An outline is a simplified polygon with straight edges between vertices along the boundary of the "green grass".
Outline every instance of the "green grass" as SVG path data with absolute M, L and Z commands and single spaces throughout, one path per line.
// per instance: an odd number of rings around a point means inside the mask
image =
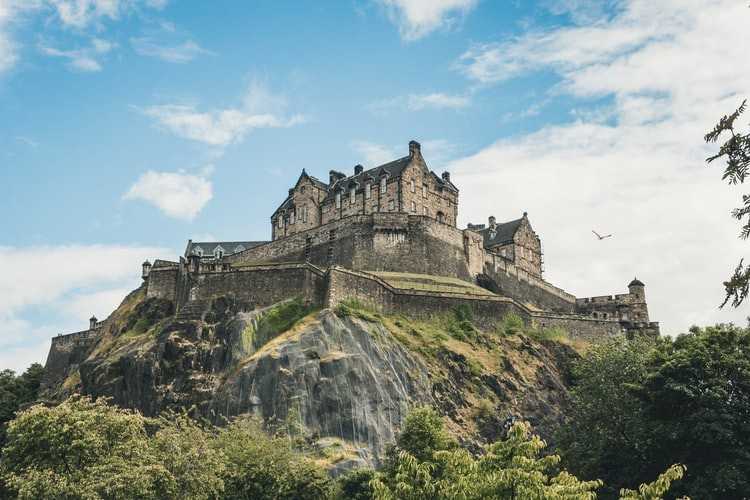
M 528 336 L 538 341 L 568 342 L 570 339 L 568 332 L 560 327 L 555 326 L 551 327 L 545 327 L 529 329 L 527 333 Z
M 301 298 L 294 298 L 294 299 L 280 303 L 272 307 L 260 318 L 256 330 L 250 324 L 244 330 L 242 336 L 243 343 L 252 342 L 254 349 L 259 349 L 270 340 L 294 327 L 298 322 L 316 310 L 317 308 L 310 305 L 306 305 Z
M 495 294 L 472 283 L 455 278 L 423 274 L 388 272 L 369 272 L 378 277 L 396 289 L 427 291 L 428 292 L 440 292 L 457 293 L 480 296 L 494 296 Z

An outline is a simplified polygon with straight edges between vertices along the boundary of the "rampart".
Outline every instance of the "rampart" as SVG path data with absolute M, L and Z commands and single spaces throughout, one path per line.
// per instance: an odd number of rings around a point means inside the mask
M 535 305 L 543 309 L 557 312 L 570 313 L 574 312 L 576 304 L 575 296 L 530 274 L 497 255 L 487 251 L 484 262 L 484 272 L 494 283 L 497 289 L 493 290 L 502 295 L 510 296 Z
M 104 322 L 98 322 L 93 330 L 91 329 L 53 337 L 45 366 L 45 371 L 41 383 L 41 389 L 42 393 L 65 380 L 68 375 L 77 369 L 78 365 L 86 359 L 103 332 Z

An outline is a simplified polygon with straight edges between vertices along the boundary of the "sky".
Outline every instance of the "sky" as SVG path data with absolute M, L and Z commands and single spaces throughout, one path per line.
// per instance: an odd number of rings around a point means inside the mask
M 749 307 L 719 309 L 725 280 L 750 247 L 729 212 L 741 202 L 742 188 L 721 181 L 721 165 L 707 166 L 704 160 L 717 146 L 704 144 L 702 137 L 722 115 L 732 112 L 750 93 L 750 7 L 740 0 L 346 0 L 335 2 L 128 0 L 0 0 L 0 367 L 22 371 L 30 362 L 44 362 L 52 335 L 85 329 L 91 314 L 104 319 L 140 281 L 140 263 L 147 258 L 177 259 L 188 240 L 269 240 L 270 217 L 302 169 L 325 180 L 331 168 L 349 172 L 357 162 L 370 167 L 408 154 L 408 140 L 417 139 L 432 170 L 449 170 L 460 191 L 459 224 L 512 220 L 526 211 L 543 244 L 546 280 L 580 297 L 623 293 L 633 276 L 644 281 L 652 320 L 660 320 L 663 334 L 679 334 L 694 324 L 745 323 Z M 591 230 L 614 235 L 599 242 Z

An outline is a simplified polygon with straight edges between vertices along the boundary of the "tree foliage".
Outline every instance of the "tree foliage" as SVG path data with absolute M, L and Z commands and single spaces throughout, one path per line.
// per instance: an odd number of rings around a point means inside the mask
M 33 363 L 21 376 L 16 376 L 12 370 L 4 370 L 0 372 L 0 450 L 5 443 L 5 429 L 8 422 L 14 418 L 17 410 L 23 405 L 35 401 L 37 398 L 40 384 L 44 369 L 39 363 Z
M 601 477 L 611 489 L 603 488 L 603 495 L 612 498 L 628 481 L 644 482 L 674 462 L 687 465 L 686 477 L 675 486 L 676 493 L 698 498 L 718 499 L 741 498 L 750 490 L 750 393 L 750 330 L 730 325 L 719 325 L 703 329 L 695 328 L 673 340 L 623 342 L 615 341 L 595 347 L 575 365 L 571 407 L 559 438 L 564 465 L 580 477 Z
M 538 436 L 532 434 L 529 424 L 518 422 L 511 427 L 505 439 L 487 446 L 480 456 L 474 457 L 467 450 L 456 447 L 454 442 L 448 438 L 441 419 L 432 409 L 422 408 L 409 414 L 392 453 L 395 457 L 388 467 L 377 473 L 370 483 L 376 500 L 481 499 L 570 499 L 583 500 L 596 498 L 595 490 L 602 485 L 601 480 L 582 481 L 566 471 L 558 471 L 559 455 L 542 455 L 546 445 Z M 623 498 L 658 499 L 669 487 L 670 483 L 681 476 L 683 468 L 675 466 L 651 484 L 642 485 L 637 492 L 623 489 Z
M 746 109 L 746 101 L 743 101 L 739 108 L 729 115 L 723 116 L 713 130 L 705 135 L 704 140 L 710 143 L 714 143 L 727 133 L 731 136 L 721 145 L 718 152 L 707 159 L 708 164 L 719 159 L 727 162 L 721 179 L 726 180 L 731 184 L 743 184 L 750 168 L 750 133 L 742 133 L 736 130 L 736 122 Z M 725 306 L 731 299 L 732 307 L 738 307 L 746 298 L 750 290 L 750 266 L 745 266 L 742 259 L 729 280 L 724 283 L 726 295 L 721 307 Z M 740 238 L 747 239 L 750 235 L 750 195 L 742 195 L 742 205 L 732 211 L 732 216 L 742 223 Z

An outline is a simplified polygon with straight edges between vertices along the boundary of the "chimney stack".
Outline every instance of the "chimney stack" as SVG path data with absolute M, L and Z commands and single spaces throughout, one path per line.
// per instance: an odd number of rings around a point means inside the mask
M 151 268 L 151 264 L 147 259 L 142 265 L 142 277 L 145 281 L 147 279 L 150 273 Z
M 90 319 L 90 329 L 92 330 L 96 328 L 97 320 L 98 319 L 94 316 L 93 315 Z
M 357 175 L 361 174 L 363 171 L 363 167 L 361 164 L 357 164 L 354 168 L 354 174 Z
M 489 216 L 488 223 L 489 221 L 489 228 L 494 230 L 496 225 L 496 218 L 493 216 Z
M 416 141 L 412 139 L 409 143 L 409 155 L 410 157 L 414 157 L 420 155 L 421 155 L 421 148 L 420 144 Z
M 442 174 L 442 177 L 443 181 L 448 182 L 450 182 L 450 172 L 446 171 L 445 170 Z

